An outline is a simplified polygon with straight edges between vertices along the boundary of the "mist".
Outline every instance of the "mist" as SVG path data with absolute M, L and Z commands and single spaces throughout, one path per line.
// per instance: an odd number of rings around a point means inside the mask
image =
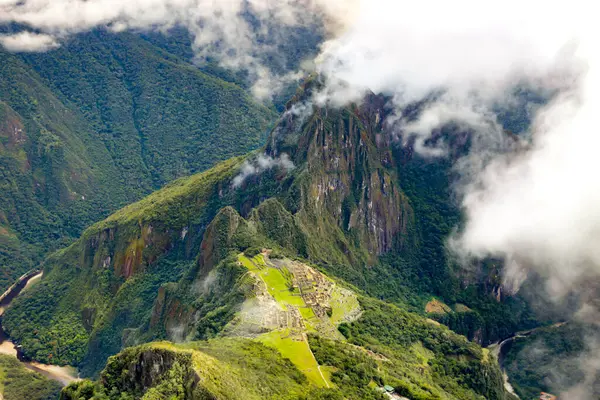
M 597 29 L 590 17 L 590 6 L 584 1 L 561 3 L 505 1 L 494 5 L 470 0 L 408 2 L 375 0 L 361 2 L 357 17 L 343 34 L 325 43 L 317 63 L 318 70 L 328 83 L 317 97 L 319 102 L 337 105 L 359 100 L 369 91 L 391 95 L 396 112 L 394 126 L 400 135 L 413 135 L 425 141 L 434 130 L 450 122 L 461 124 L 475 131 L 476 149 L 456 167 L 464 178 L 457 190 L 466 218 L 466 226 L 451 239 L 452 250 L 464 260 L 471 258 L 500 257 L 510 261 L 507 274 L 533 268 L 549 278 L 549 289 L 558 296 L 584 279 L 600 275 L 600 191 L 600 183 L 594 172 L 600 170 L 600 157 L 595 155 L 600 139 L 593 123 L 600 90 L 598 83 L 598 50 L 594 40 Z M 524 85 L 553 94 L 549 103 L 535 112 L 532 124 L 521 147 L 503 140 L 495 109 L 498 105 L 511 105 L 515 88 Z M 425 98 L 438 93 L 416 120 L 405 120 L 401 110 L 408 104 Z M 429 156 L 445 156 L 445 148 L 422 149 Z
M 269 156 L 265 154 L 261 154 L 254 159 L 243 163 L 238 174 L 232 179 L 232 188 L 239 188 L 249 177 L 263 173 L 274 168 L 279 168 L 287 173 L 296 167 L 287 154 L 284 153 L 275 158 Z
M 290 71 L 285 68 L 287 60 L 273 60 L 284 56 L 276 52 L 289 43 L 291 32 L 286 28 L 309 27 L 315 30 L 322 28 L 325 34 L 340 31 L 354 8 L 353 1 L 331 0 L 230 0 L 224 1 L 202 0 L 143 0 L 131 1 L 109 0 L 0 0 L 0 25 L 20 26 L 16 33 L 0 34 L 0 45 L 10 52 L 42 52 L 54 49 L 67 42 L 72 35 L 97 29 L 106 29 L 114 32 L 129 31 L 156 31 L 166 33 L 173 28 L 185 28 L 192 38 L 193 61 L 200 64 L 210 59 L 218 61 L 224 68 L 246 71 L 254 95 L 260 99 L 267 99 L 287 85 L 296 81 L 303 75 L 303 71 Z

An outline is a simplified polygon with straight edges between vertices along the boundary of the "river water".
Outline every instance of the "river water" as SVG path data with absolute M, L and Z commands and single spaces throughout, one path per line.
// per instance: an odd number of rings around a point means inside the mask
M 504 386 L 507 391 L 518 398 L 517 394 L 515 393 L 503 366 L 505 357 L 515 340 L 526 337 L 541 329 L 548 328 L 548 326 L 542 326 L 537 328 L 516 333 L 501 342 L 490 345 L 488 348 L 496 358 L 503 372 Z M 566 324 L 568 322 L 560 322 L 549 326 L 552 328 L 557 328 Z
M 0 353 L 12 356 L 20 360 L 23 365 L 29 369 L 37 372 L 49 378 L 57 381 L 66 386 L 68 384 L 79 379 L 75 368 L 69 366 L 61 367 L 63 366 L 48 365 L 30 361 L 24 360 L 17 347 L 10 339 L 7 335 L 2 326 L 2 316 L 7 308 L 13 300 L 28 289 L 42 278 L 42 272 L 35 275 L 27 277 L 23 277 L 14 285 L 10 288 L 1 296 L 0 305 Z

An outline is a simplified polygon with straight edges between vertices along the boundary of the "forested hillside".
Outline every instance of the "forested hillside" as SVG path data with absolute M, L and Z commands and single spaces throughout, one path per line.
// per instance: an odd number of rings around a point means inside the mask
M 4 400 L 21 400 L 25 399 L 32 400 L 56 400 L 59 396 L 61 389 L 61 385 L 57 382 L 45 377 L 38 373 L 28 369 L 13 357 L 1 354 L 0 357 L 0 398 Z
M 22 273 L 37 266 L 45 254 L 67 244 L 86 227 L 126 204 L 136 200 L 176 178 L 204 170 L 220 160 L 244 153 L 261 145 L 275 114 L 264 106 L 255 102 L 240 86 L 199 70 L 190 60 L 170 53 L 133 34 L 110 34 L 99 31 L 76 37 L 62 48 L 43 54 L 14 55 L 0 49 L 0 166 L 2 186 L 0 193 L 0 289 L 6 288 Z

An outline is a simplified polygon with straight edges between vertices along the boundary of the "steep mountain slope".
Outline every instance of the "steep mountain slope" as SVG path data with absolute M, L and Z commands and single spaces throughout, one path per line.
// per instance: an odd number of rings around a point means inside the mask
M 84 228 L 127 203 L 137 200 L 175 178 L 206 169 L 216 162 L 251 150 L 263 143 L 267 127 L 275 117 L 271 111 L 253 101 L 242 88 L 200 71 L 188 62 L 153 45 L 134 34 L 111 34 L 95 32 L 77 37 L 63 48 L 43 54 L 13 55 L 0 50 L 0 165 L 2 188 L 0 195 L 0 289 L 5 288 L 21 273 L 34 267 L 48 251 L 63 246 L 79 235 Z
M 400 187 L 401 159 L 392 153 L 383 128 L 385 97 L 369 96 L 363 104 L 341 109 L 314 109 L 309 113 L 296 113 L 292 109 L 310 94 L 314 80 L 302 87 L 273 132 L 265 151 L 229 160 L 204 173 L 176 181 L 86 230 L 78 241 L 45 260 L 43 281 L 22 296 L 7 313 L 3 324 L 13 339 L 21 343 L 27 356 L 49 362 L 77 364 L 90 376 L 101 370 L 107 357 L 125 347 L 156 339 L 204 339 L 227 336 L 244 336 L 276 348 L 302 371 L 314 387 L 335 384 L 349 398 L 378 398 L 374 387 L 390 382 L 412 398 L 506 398 L 496 361 L 476 345 L 419 315 L 373 299 L 369 295 L 393 300 L 404 307 L 406 298 L 423 305 L 431 295 L 416 289 L 431 289 L 436 281 L 451 274 L 447 265 L 427 266 L 428 283 L 419 285 L 420 224 L 409 199 Z M 272 308 L 285 311 L 267 322 L 256 320 L 255 306 Z M 331 288 L 348 286 L 344 280 L 355 284 L 341 307 L 334 306 L 341 296 Z M 312 366 L 303 365 L 295 355 L 309 348 L 315 357 Z M 334 374 L 329 382 L 326 373 L 314 374 L 319 364 Z M 364 310 L 360 319 L 354 310 Z
M 15 357 L 4 355 L 0 355 L 0 398 L 4 400 L 20 400 L 24 399 L 33 400 L 54 400 L 58 397 L 61 390 L 61 385 L 57 382 L 49 379 L 36 372 L 30 370 L 23 366 Z

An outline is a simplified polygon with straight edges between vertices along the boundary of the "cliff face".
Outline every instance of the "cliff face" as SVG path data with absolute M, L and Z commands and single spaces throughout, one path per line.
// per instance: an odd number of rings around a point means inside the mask
M 316 236 L 325 228 L 318 222 L 324 220 L 338 227 L 371 255 L 380 255 L 393 250 L 401 250 L 408 227 L 412 223 L 413 214 L 407 199 L 399 187 L 388 135 L 384 130 L 384 122 L 388 112 L 385 107 L 386 99 L 382 96 L 368 95 L 360 106 L 355 105 L 342 109 L 314 108 L 310 102 L 311 82 L 288 106 L 288 110 L 273 133 L 266 152 L 274 157 L 287 152 L 291 152 L 294 163 L 306 166 L 306 182 L 301 191 L 303 217 L 307 219 L 306 227 Z
M 126 350 L 117 356 L 111 358 L 101 376 L 98 386 L 94 386 L 90 381 L 77 382 L 64 389 L 61 394 L 61 400 L 89 399 L 100 392 L 97 387 L 102 387 L 101 394 L 115 393 L 122 395 L 127 395 L 137 399 L 147 394 L 151 398 L 159 398 L 151 396 L 164 396 L 175 395 L 182 399 L 196 399 L 194 392 L 198 387 L 199 378 L 193 367 L 191 352 L 179 352 L 157 347 L 147 347 L 141 348 L 134 348 Z M 210 400 L 215 397 L 205 397 Z

